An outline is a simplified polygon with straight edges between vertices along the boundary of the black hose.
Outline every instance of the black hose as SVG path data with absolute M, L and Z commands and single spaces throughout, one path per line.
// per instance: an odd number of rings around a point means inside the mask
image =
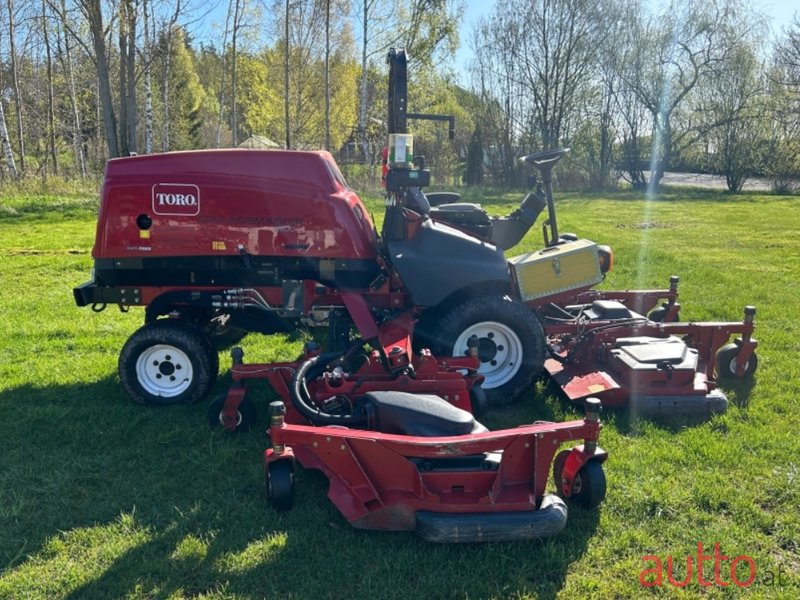
M 362 414 L 340 415 L 334 415 L 324 412 L 312 402 L 306 383 L 306 375 L 316 366 L 324 367 L 333 361 L 341 357 L 344 353 L 327 353 L 315 356 L 307 360 L 295 371 L 290 384 L 290 397 L 295 408 L 310 422 L 315 425 L 363 426 L 367 420 L 366 415 Z

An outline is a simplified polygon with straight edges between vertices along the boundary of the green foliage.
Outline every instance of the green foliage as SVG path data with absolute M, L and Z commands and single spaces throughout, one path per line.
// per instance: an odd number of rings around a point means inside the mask
M 207 94 L 196 70 L 194 52 L 187 46 L 185 31 L 179 28 L 174 30 L 169 44 L 170 52 L 170 69 L 168 101 L 169 105 L 169 130 L 171 151 L 203 147 L 208 144 L 208 140 L 203 138 L 203 123 L 213 118 L 214 102 L 207 99 Z M 163 131 L 163 79 L 154 76 L 155 85 L 154 96 L 161 100 L 161 120 L 160 127 L 156 127 L 156 133 Z M 159 45 L 162 61 L 166 60 L 165 54 L 168 46 L 166 38 L 162 36 Z M 156 147 L 159 147 L 159 136 L 156 136 Z

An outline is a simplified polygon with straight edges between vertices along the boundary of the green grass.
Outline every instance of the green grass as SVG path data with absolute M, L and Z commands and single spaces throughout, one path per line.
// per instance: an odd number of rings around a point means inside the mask
M 160 408 L 132 405 L 120 388 L 116 373 L 117 354 L 128 335 L 142 322 L 141 311 L 95 313 L 74 307 L 70 289 L 88 278 L 96 208 L 94 196 L 72 192 L 55 197 L 21 189 L 0 198 L 0 598 L 554 598 L 638 598 L 645 594 L 638 581 L 644 555 L 673 556 L 683 577 L 686 557 L 719 541 L 723 554 L 753 556 L 758 580 L 750 589 L 699 587 L 696 580 L 679 594 L 669 585 L 648 592 L 654 596 L 798 598 L 800 581 L 800 423 L 796 401 L 800 369 L 800 204 L 797 199 L 701 192 L 669 192 L 650 202 L 629 191 L 610 195 L 563 195 L 559 200 L 560 228 L 613 246 L 617 262 L 603 288 L 666 287 L 670 274 L 681 274 L 682 320 L 740 319 L 745 304 L 756 304 L 760 367 L 754 382 L 723 387 L 733 401 L 728 413 L 700 426 L 680 428 L 633 421 L 623 412 L 607 411 L 601 442 L 609 451 L 607 501 L 597 510 L 572 509 L 563 534 L 542 542 L 444 546 L 425 543 L 411 534 L 361 531 L 351 528 L 326 499 L 326 478 L 315 472 L 299 471 L 295 509 L 276 515 L 265 504 L 260 456 L 266 445 L 266 403 L 260 402 L 261 424 L 252 433 L 234 435 L 208 430 L 205 404 Z M 541 383 L 523 402 L 490 415 L 486 424 L 500 428 L 538 419 L 574 419 L 580 412 Z M 250 335 L 242 342 L 250 360 L 290 359 L 299 349 L 299 340 Z M 477 197 L 491 212 L 508 213 L 520 199 L 518 193 Z M 535 250 L 541 242 L 537 226 L 517 249 Z M 781 573 L 785 587 L 769 584 L 768 575 Z M 216 391 L 226 388 L 227 356 Z M 379 215 L 380 202 L 371 200 L 369 209 Z

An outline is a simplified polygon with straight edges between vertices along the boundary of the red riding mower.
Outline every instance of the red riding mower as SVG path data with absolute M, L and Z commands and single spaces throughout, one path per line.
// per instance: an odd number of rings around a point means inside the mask
M 274 448 L 267 456 L 273 500 L 279 508 L 286 506 L 291 480 L 287 459 L 294 452 L 301 464 L 322 469 L 331 480 L 331 498 L 354 525 L 427 531 L 430 539 L 458 538 L 451 530 L 468 531 L 464 539 L 497 539 L 511 534 L 494 513 L 530 523 L 531 535 L 541 535 L 539 511 L 563 513 L 558 502 L 543 496 L 549 463 L 561 442 L 584 438 L 585 445 L 556 461 L 557 485 L 566 497 L 588 495 L 590 506 L 602 500 L 595 402 L 589 403 L 587 419 L 563 424 L 536 424 L 494 433 L 484 432 L 469 413 L 487 404 L 510 402 L 545 369 L 574 401 L 596 396 L 611 405 L 631 400 L 637 413 L 706 415 L 724 410 L 728 400 L 716 389 L 715 374 L 750 375 L 756 367 L 753 309 L 748 307 L 743 323 L 677 323 L 677 279 L 665 290 L 606 292 L 592 289 L 612 267 L 611 249 L 558 231 L 552 192 L 552 167 L 567 151 L 549 150 L 523 158 L 541 171 L 541 180 L 509 217 L 489 217 L 479 205 L 457 202 L 453 195 L 423 194 L 431 175 L 414 156 L 405 118 L 439 118 L 406 113 L 405 53 L 390 52 L 389 148 L 385 216 L 380 236 L 359 197 L 349 188 L 328 152 L 236 150 L 191 151 L 115 159 L 107 163 L 96 237 L 92 280 L 73 290 L 77 304 L 101 311 L 109 304 L 145 307 L 145 324 L 128 339 L 118 358 L 121 384 L 135 401 L 157 405 L 196 401 L 205 396 L 216 380 L 219 365 L 213 335 L 233 328 L 270 334 L 306 328 L 326 328 L 332 351 L 353 349 L 353 337 L 369 342 L 370 352 L 341 355 L 338 363 L 310 355 L 297 363 L 244 365 L 239 351 L 234 354 L 233 388 L 210 407 L 210 420 L 231 429 L 247 429 L 256 418 L 243 381 L 264 376 L 275 387 L 288 411 L 284 422 L 275 414 L 271 431 Z M 519 242 L 545 208 L 544 248 L 508 259 L 503 252 Z M 452 515 L 472 515 L 464 525 Z M 724 347 L 733 333 L 741 338 Z
M 611 268 L 611 249 L 558 231 L 552 192 L 552 167 L 567 151 L 548 151 L 523 158 L 541 171 L 541 180 L 508 217 L 489 217 L 479 205 L 453 201 L 457 195 L 422 193 L 431 176 L 420 160 L 415 166 L 406 119 L 445 117 L 407 113 L 405 52 L 391 51 L 388 122 L 392 140 L 386 177 L 387 206 L 380 236 L 356 193 L 348 188 L 332 157 L 326 152 L 235 150 L 179 152 L 111 160 L 107 165 L 94 249 L 93 279 L 74 290 L 76 303 L 99 311 L 113 303 L 120 307 L 145 306 L 145 324 L 129 338 L 119 357 L 119 374 L 123 387 L 138 403 L 169 404 L 196 401 L 205 396 L 216 380 L 219 363 L 214 338 L 235 331 L 286 332 L 301 328 L 326 329 L 332 348 L 346 348 L 352 336 L 368 339 L 404 320 L 413 334 L 415 349 L 429 348 L 435 357 L 465 356 L 469 338 L 477 337 L 483 391 L 489 404 L 507 403 L 526 390 L 545 367 L 572 400 L 596 395 L 613 405 L 632 398 L 643 412 L 709 413 L 724 410 L 726 399 L 716 388 L 716 375 L 749 376 L 755 369 L 752 308 L 741 323 L 677 323 L 677 282 L 662 290 L 612 292 L 593 290 Z M 543 249 L 507 259 L 504 253 L 520 241 L 546 207 Z M 735 334 L 741 335 L 734 345 L 724 345 Z

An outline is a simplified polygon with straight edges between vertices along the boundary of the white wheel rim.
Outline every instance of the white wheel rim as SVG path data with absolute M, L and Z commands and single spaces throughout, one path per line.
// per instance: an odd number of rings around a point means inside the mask
M 236 417 L 235 426 L 238 427 L 241 425 L 243 419 L 242 415 L 241 410 L 237 410 Z M 224 427 L 226 425 L 224 421 L 224 407 L 219 411 L 218 418 L 219 424 Z
M 474 324 L 463 331 L 454 343 L 453 356 L 463 356 L 468 354 L 467 342 L 473 335 L 478 338 L 479 346 L 479 355 L 481 362 L 478 371 L 485 379 L 482 385 L 483 389 L 494 389 L 507 383 L 517 374 L 522 364 L 523 348 L 519 336 L 509 327 L 503 323 L 492 321 L 487 321 Z
M 171 345 L 159 344 L 150 347 L 140 354 L 136 362 L 136 374 L 139 383 L 146 392 L 154 396 L 169 398 L 175 397 L 186 391 L 193 381 L 193 370 L 190 358 L 183 350 Z
M 737 359 L 735 356 L 730 362 L 729 369 L 730 373 L 737 375 Z M 744 363 L 742 373 L 746 373 L 749 366 L 749 360 Z

